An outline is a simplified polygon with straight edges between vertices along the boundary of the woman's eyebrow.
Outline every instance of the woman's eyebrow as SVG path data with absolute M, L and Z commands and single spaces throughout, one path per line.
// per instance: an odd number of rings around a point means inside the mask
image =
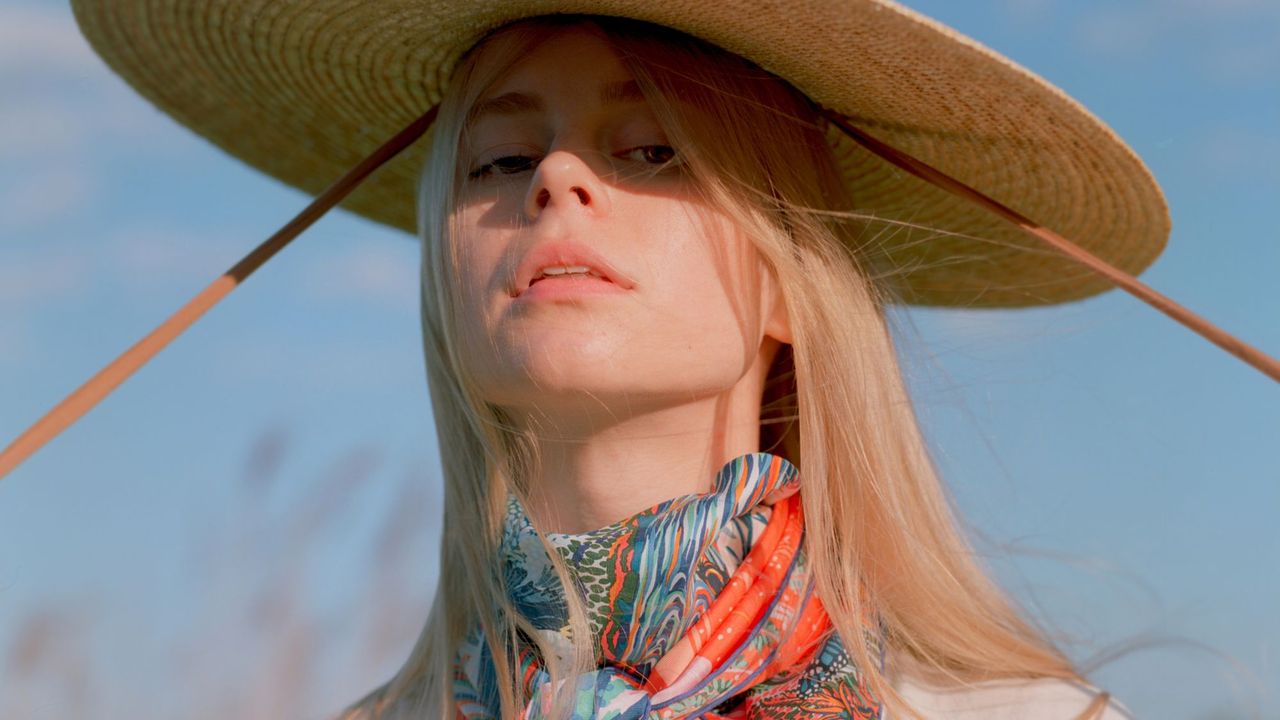
M 545 105 L 540 95 L 516 91 L 512 91 L 477 102 L 468 113 L 465 123 L 469 128 L 483 116 L 492 114 L 505 116 L 544 111 Z M 599 90 L 599 103 L 604 106 L 645 101 L 646 99 L 637 82 L 633 79 L 603 83 Z

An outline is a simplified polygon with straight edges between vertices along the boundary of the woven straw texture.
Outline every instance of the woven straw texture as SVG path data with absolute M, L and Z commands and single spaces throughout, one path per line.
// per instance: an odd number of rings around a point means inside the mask
M 871 134 L 961 180 L 1135 275 L 1152 263 L 1166 244 L 1171 222 L 1160 189 L 1140 159 L 1105 124 L 1049 83 L 965 36 L 903 7 L 883 0 L 383 0 L 71 0 L 81 30 L 108 65 L 157 107 L 243 162 L 314 195 L 436 102 L 458 58 L 487 31 L 513 20 L 542 14 L 579 13 L 628 17 L 668 25 L 749 58 Z M 980 209 L 904 173 L 857 146 L 833 128 L 831 134 L 859 211 L 929 229 L 872 222 L 866 233 L 890 288 L 902 302 L 920 305 L 1007 307 L 1042 305 L 1089 297 L 1112 287 L 1109 282 Z M 430 132 L 351 193 L 342 206 L 376 221 L 414 232 L 414 183 L 430 146 Z

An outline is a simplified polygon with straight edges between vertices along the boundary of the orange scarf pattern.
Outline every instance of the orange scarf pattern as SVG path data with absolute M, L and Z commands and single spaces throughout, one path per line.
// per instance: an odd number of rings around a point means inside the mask
M 775 719 L 806 718 L 879 719 L 882 708 L 845 651 L 816 593 L 803 553 L 804 524 L 798 470 L 787 460 L 767 452 L 736 457 L 717 473 L 714 491 L 672 499 L 600 530 L 576 534 L 547 534 L 547 539 L 572 570 L 589 610 L 601 667 L 574 679 L 574 720 L 664 720 L 690 717 Z M 513 497 L 509 509 L 500 562 L 512 604 L 538 628 L 545 645 L 567 651 L 569 642 L 565 600 L 532 524 Z M 456 668 L 455 696 L 460 720 L 498 719 L 490 654 L 477 627 L 459 653 Z M 528 703 L 520 717 L 535 720 L 546 717 L 554 690 L 531 642 L 518 650 Z M 863 630 L 873 649 L 882 654 L 882 632 L 868 621 Z

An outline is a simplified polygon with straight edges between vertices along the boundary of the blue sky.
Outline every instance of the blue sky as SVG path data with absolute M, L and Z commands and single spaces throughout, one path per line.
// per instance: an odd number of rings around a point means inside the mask
M 336 211 L 292 244 L 73 427 L 0 482 L 0 663 L 38 608 L 67 608 L 83 650 L 68 650 L 89 680 L 92 717 L 109 717 L 160 685 L 155 718 L 201 693 L 258 694 L 270 652 L 297 639 L 293 615 L 245 630 L 254 584 L 286 577 L 300 615 L 323 619 L 314 652 L 324 678 L 289 717 L 321 717 L 380 682 L 409 651 L 433 583 L 439 473 L 419 344 L 414 240 Z M 1134 298 L 1114 291 L 1063 307 L 1013 311 L 906 310 L 895 316 L 914 398 L 931 445 L 986 558 L 1002 581 L 1047 624 L 1070 637 L 1073 656 L 1083 660 L 1129 641 L 1164 640 L 1100 667 L 1092 676 L 1143 718 L 1280 718 L 1280 386 Z M 63 4 L 0 1 L 0 443 L 7 443 L 91 374 L 139 339 L 300 209 L 307 198 L 222 154 L 133 95 L 87 48 Z M 934 0 L 908 3 L 1028 66 L 1083 102 L 1137 149 L 1166 190 L 1175 226 L 1167 249 L 1141 279 L 1271 355 L 1280 355 L 1280 6 L 1275 0 L 1078 2 L 1023 0 L 958 3 Z M 393 554 L 383 535 L 392 521 L 400 526 L 391 579 L 378 574 L 368 560 Z M 52 718 L 56 681 L 24 686 Z M 286 541 L 299 517 L 317 519 L 300 540 Z M 0 697 L 18 686 L 12 666 L 0 674 Z

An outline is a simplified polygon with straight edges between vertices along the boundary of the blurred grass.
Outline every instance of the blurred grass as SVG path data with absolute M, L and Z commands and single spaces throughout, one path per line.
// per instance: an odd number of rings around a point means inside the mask
M 382 451 L 362 445 L 344 450 L 313 479 L 282 479 L 290 450 L 287 430 L 272 429 L 259 433 L 246 452 L 233 510 L 196 518 L 204 523 L 187 538 L 157 538 L 156 543 L 185 542 L 183 570 L 193 601 L 176 613 L 182 620 L 176 634 L 161 632 L 162 618 L 138 628 L 128 625 L 129 610 L 156 611 L 147 587 L 130 587 L 121 599 L 102 588 L 87 588 L 38 607 L 15 608 L 10 644 L 0 648 L 0 720 L 228 720 L 326 720 L 388 678 L 403 663 L 426 618 L 435 579 L 440 503 L 439 478 L 410 466 L 390 488 Z M 383 503 L 352 562 L 341 557 L 362 509 L 376 501 Z M 1262 720 L 1262 715 L 1234 708 L 1187 709 L 1181 720 Z
M 177 632 L 166 632 L 147 615 L 156 612 L 146 587 L 129 587 L 122 598 L 96 587 L 34 607 L 13 608 L 6 621 L 14 623 L 9 647 L 0 647 L 0 720 L 191 719 L 195 720 L 326 719 L 389 677 L 404 661 L 426 617 L 434 582 L 439 512 L 438 479 L 417 468 L 406 468 L 391 489 L 381 450 L 361 446 L 344 451 L 314 481 L 289 483 L 304 488 L 275 508 L 272 498 L 288 491 L 281 479 L 290 444 L 287 432 L 277 429 L 260 433 L 247 451 L 234 512 L 204 516 L 188 538 L 156 538 L 156 543 L 185 542 L 182 581 L 194 602 L 169 615 L 181 618 Z M 382 504 L 355 562 L 356 572 L 329 546 L 360 526 L 360 509 L 372 505 L 377 497 Z M 140 608 L 144 626 L 132 628 L 125 616 Z

